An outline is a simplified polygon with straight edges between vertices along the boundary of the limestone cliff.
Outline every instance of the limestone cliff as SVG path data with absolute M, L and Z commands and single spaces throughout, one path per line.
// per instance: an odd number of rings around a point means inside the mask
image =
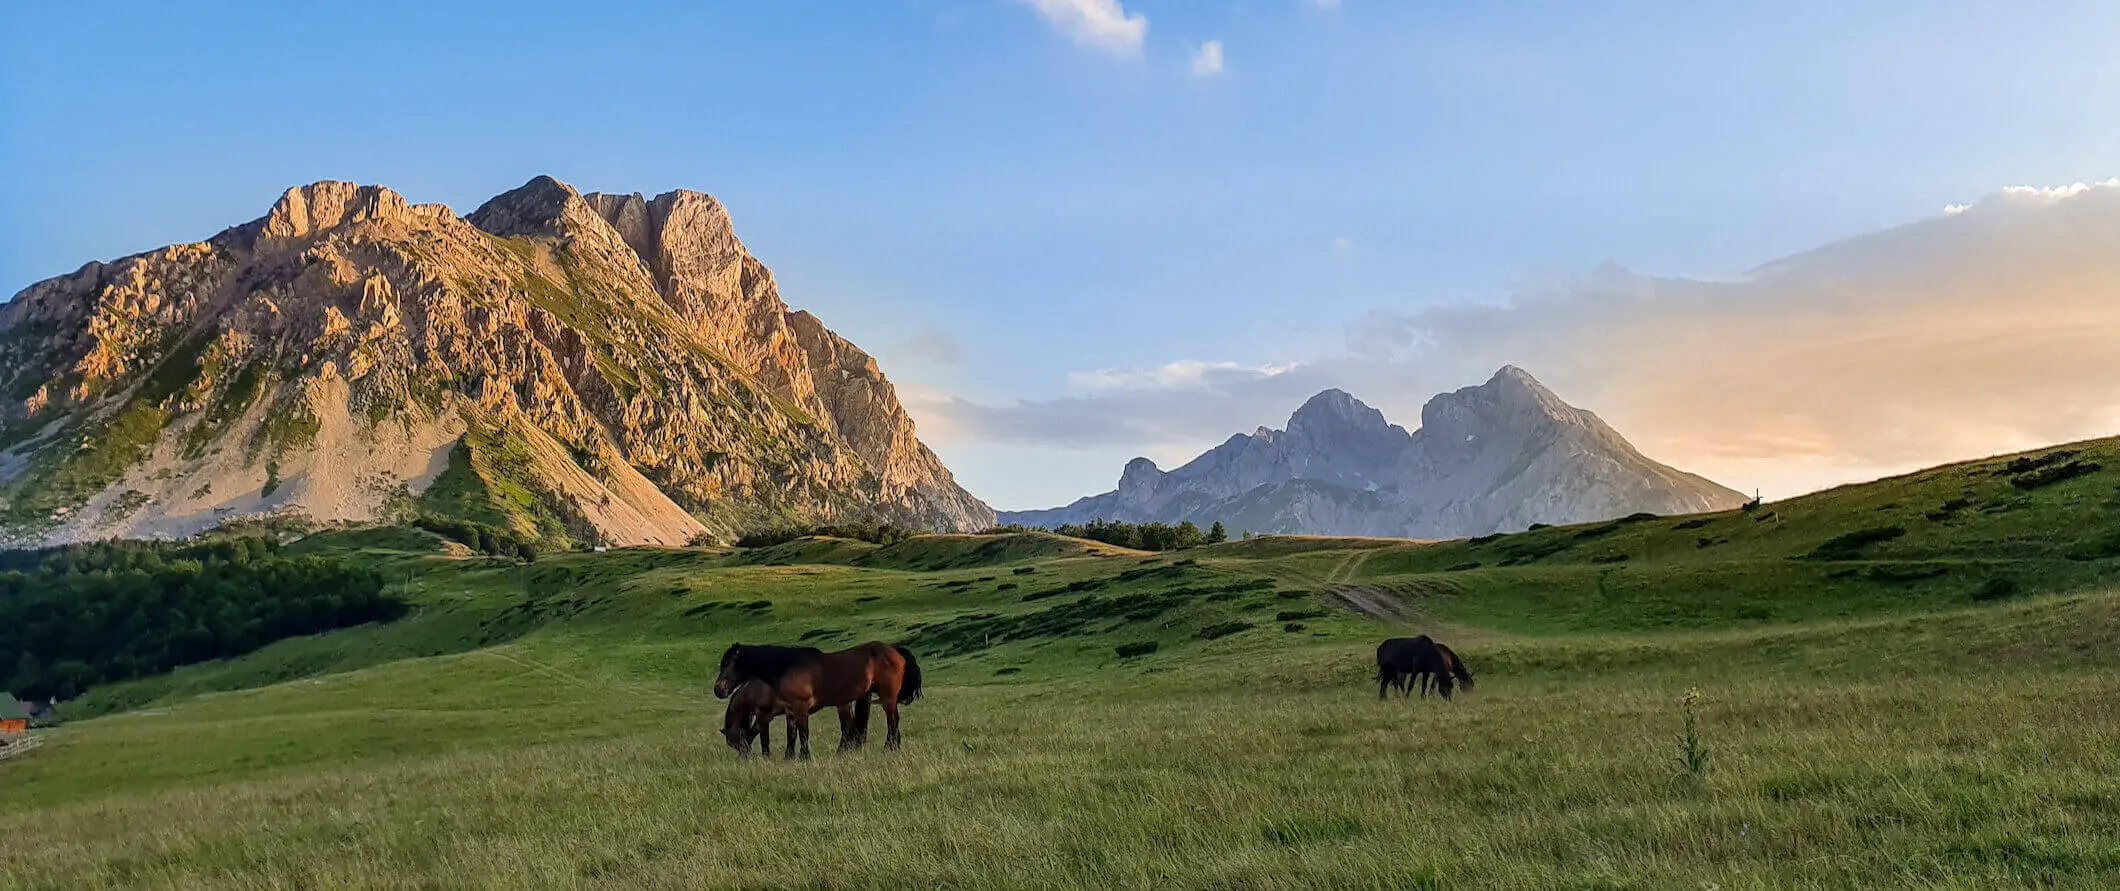
M 384 187 L 324 182 L 288 190 L 266 216 L 199 242 L 143 253 L 29 286 L 0 310 L 0 519 L 17 542 L 191 533 L 237 517 L 296 512 L 318 522 L 383 520 L 424 512 L 456 515 L 574 541 L 677 543 L 779 521 L 871 519 L 945 530 L 986 526 L 993 513 L 963 490 L 923 444 L 874 359 L 781 299 L 769 271 L 742 246 L 722 205 L 706 194 L 588 195 L 541 176 L 462 217 L 439 205 L 413 205 Z

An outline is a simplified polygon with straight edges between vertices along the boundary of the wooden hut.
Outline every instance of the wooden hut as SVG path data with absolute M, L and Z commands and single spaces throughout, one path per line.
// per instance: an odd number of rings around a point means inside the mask
M 29 715 L 20 702 L 12 693 L 0 692 L 0 735 L 19 734 L 27 731 Z

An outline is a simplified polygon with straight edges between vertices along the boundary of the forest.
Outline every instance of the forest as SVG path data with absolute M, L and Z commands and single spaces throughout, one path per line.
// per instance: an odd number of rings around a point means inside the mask
M 0 688 L 29 699 L 70 698 L 97 684 L 164 672 L 183 665 L 244 654 L 281 639 L 403 616 L 407 605 L 385 589 L 383 577 L 374 570 L 319 556 L 284 557 L 272 539 L 245 538 L 187 543 L 119 541 L 0 553 Z

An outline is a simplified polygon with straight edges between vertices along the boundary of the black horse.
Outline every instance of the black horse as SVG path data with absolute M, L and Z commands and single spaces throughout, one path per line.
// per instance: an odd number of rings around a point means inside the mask
M 1445 700 L 1450 700 L 1455 684 L 1461 682 L 1468 691 L 1474 687 L 1473 677 L 1460 658 L 1450 649 L 1425 635 L 1412 638 L 1395 638 L 1384 641 L 1377 649 L 1377 676 L 1380 700 L 1386 698 L 1389 690 L 1395 687 L 1409 697 L 1417 680 L 1424 698 L 1432 682 Z

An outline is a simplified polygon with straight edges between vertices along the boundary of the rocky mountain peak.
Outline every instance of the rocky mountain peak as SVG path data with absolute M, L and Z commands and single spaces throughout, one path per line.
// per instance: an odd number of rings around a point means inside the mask
M 1455 435 L 1477 436 L 1504 431 L 1523 433 L 1539 427 L 1554 424 L 1585 426 L 1595 422 L 1594 416 L 1568 405 L 1524 370 L 1512 364 L 1499 369 L 1486 383 L 1438 395 L 1423 406 L 1421 427 L 1433 436 Z
M 1136 457 L 1127 463 L 1122 472 L 1117 491 L 1122 499 L 1138 502 L 1146 502 L 1153 497 L 1164 476 L 1154 461 L 1146 457 Z
M 584 224 L 594 221 L 601 224 L 602 217 L 586 203 L 574 187 L 547 175 L 538 175 L 522 186 L 491 198 L 466 218 L 471 224 L 488 233 L 499 237 L 522 236 L 562 237 L 578 233 Z
M 1364 434 L 1387 430 L 1392 426 L 1381 412 L 1341 389 L 1326 389 L 1311 397 L 1291 415 L 1287 428 L 1288 433 L 1315 436 L 1353 433 Z
M 460 219 L 440 204 L 415 206 L 385 187 L 326 181 L 287 190 L 267 214 L 204 242 L 164 247 L 31 285 L 0 311 L 0 332 L 31 331 L 0 354 L 1 428 L 0 539 L 27 542 L 189 534 L 233 518 L 297 512 L 319 522 L 369 522 L 411 509 L 475 520 L 551 541 L 680 544 L 703 531 L 723 537 L 757 523 L 791 518 L 872 519 L 932 528 L 981 528 L 993 519 L 923 444 L 874 357 L 781 300 L 768 269 L 744 249 L 722 204 L 699 191 L 584 196 L 563 181 L 539 175 Z M 112 418 L 143 419 L 113 437 Z
M 404 221 L 419 217 L 448 216 L 448 209 L 440 205 L 411 206 L 397 191 L 378 185 L 363 185 L 339 181 L 321 181 L 287 189 L 258 224 L 261 240 L 281 241 L 305 238 L 346 225 L 369 220 Z
M 1423 426 L 1411 434 L 1346 392 L 1330 388 L 1310 398 L 1291 416 L 1286 432 L 1263 429 L 1249 436 L 1236 436 L 1167 474 L 1143 458 L 1128 464 L 1118 490 L 1049 510 L 1004 513 L 1001 520 L 1040 526 L 1102 518 L 1138 522 L 1222 521 L 1237 530 L 1443 538 L 1519 530 L 1533 523 L 1579 522 L 1640 512 L 1681 513 L 1735 507 L 1744 497 L 1713 482 L 1654 463 L 1589 412 L 1569 406 L 1521 368 L 1506 365 L 1484 383 L 1434 397 L 1423 408 Z

